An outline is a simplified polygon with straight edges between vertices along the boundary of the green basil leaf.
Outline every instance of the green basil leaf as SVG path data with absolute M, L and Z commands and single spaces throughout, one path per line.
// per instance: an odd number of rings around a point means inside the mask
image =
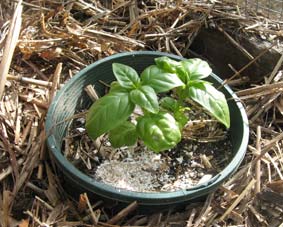
M 176 72 L 176 68 L 180 66 L 180 62 L 170 59 L 169 57 L 163 56 L 164 57 L 159 57 L 154 59 L 157 66 L 165 71 L 170 73 L 174 73 Z
M 168 111 L 174 112 L 178 110 L 179 108 L 179 106 L 178 101 L 173 98 L 169 97 L 165 97 L 161 99 L 159 103 L 160 103 L 160 106 L 164 109 Z
M 165 97 L 160 100 L 160 106 L 164 109 L 173 113 L 174 117 L 178 123 L 181 130 L 183 128 L 188 121 L 188 117 L 184 114 L 185 110 L 189 109 L 189 108 L 181 106 L 178 102 L 178 101 L 170 97 Z
M 155 59 L 155 62 L 157 66 L 167 72 L 171 73 L 175 73 L 179 77 L 182 82 L 186 84 L 188 80 L 188 74 L 187 72 L 181 63 L 181 62 L 173 60 L 165 56 L 164 57 L 160 57 Z
M 197 58 L 193 58 L 195 59 L 190 59 L 181 61 L 181 63 L 184 69 L 188 72 L 189 78 L 191 80 L 196 80 L 205 78 L 211 74 L 212 73 L 212 69 L 210 67 L 207 62 Z
M 112 146 L 116 148 L 123 146 L 131 146 L 135 144 L 137 140 L 136 126 L 130 122 L 128 121 L 126 121 L 123 123 L 109 132 L 109 139 L 111 143 Z
M 176 73 L 177 75 L 181 80 L 184 84 L 188 84 L 187 83 L 189 80 L 190 79 L 188 73 L 182 66 L 181 64 L 180 66 L 176 67 Z
M 187 87 L 194 87 L 204 90 L 206 89 L 205 84 L 207 84 L 211 85 L 213 84 L 209 82 L 204 80 L 192 80 L 187 83 Z
M 131 67 L 123 64 L 117 63 L 113 63 L 112 66 L 114 75 L 121 86 L 127 89 L 132 89 L 137 87 L 140 83 L 140 79 L 137 72 Z
M 150 149 L 156 152 L 167 150 L 174 147 L 178 143 L 181 141 L 181 132 L 178 124 L 172 115 L 165 113 L 161 112 L 157 114 L 151 114 L 138 118 L 137 128 L 137 132 L 139 136 L 143 141 L 146 146 Z
M 190 80 L 187 84 L 185 89 L 178 90 L 178 95 L 181 99 L 182 100 L 187 99 L 185 98 L 190 98 L 189 93 L 189 89 L 190 87 L 199 88 L 197 89 L 205 90 L 206 88 L 205 89 L 205 84 L 210 84 L 212 83 L 202 80 Z
M 128 89 L 125 88 L 120 85 L 118 81 L 113 81 L 110 86 L 110 88 L 109 93 L 120 92 L 128 92 Z
M 198 103 L 206 109 L 213 116 L 219 121 L 225 125 L 228 129 L 230 126 L 230 117 L 229 108 L 225 97 L 224 94 L 219 91 L 210 84 L 206 83 L 203 83 L 201 88 L 193 86 L 188 87 L 188 97 Z
M 184 86 L 184 84 L 179 78 L 176 74 L 170 73 L 169 73 L 155 65 L 153 65 L 148 67 L 142 72 L 141 76 L 142 84 L 151 86 L 157 93 L 162 92 L 166 92 L 176 87 Z
M 187 123 L 188 121 L 188 117 L 187 117 L 182 109 L 177 110 L 179 111 L 174 112 L 174 117 L 178 123 L 179 125 L 180 130 L 182 130 Z
M 130 98 L 132 102 L 144 109 L 148 111 L 153 113 L 157 113 L 159 111 L 158 100 L 157 96 L 153 88 L 149 86 L 141 86 L 140 88 L 132 90 L 130 93 Z
M 94 139 L 107 132 L 113 129 L 119 125 L 123 122 L 127 120 L 127 119 L 134 110 L 135 105 L 130 101 L 128 92 L 114 92 L 106 95 L 101 98 L 94 103 L 90 108 L 86 117 L 86 128 L 88 133 L 90 137 Z

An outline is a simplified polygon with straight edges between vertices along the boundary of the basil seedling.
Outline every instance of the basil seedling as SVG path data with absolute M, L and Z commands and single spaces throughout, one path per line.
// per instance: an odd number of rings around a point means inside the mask
M 135 144 L 138 139 L 142 140 L 147 147 L 155 152 L 159 152 L 173 148 L 177 144 L 181 141 L 183 128 L 189 119 L 185 114 L 186 108 L 185 99 L 190 99 L 199 104 L 214 117 L 228 128 L 230 127 L 230 117 L 228 105 L 225 96 L 208 82 L 203 79 L 209 76 L 212 71 L 207 62 L 200 59 L 192 59 L 177 61 L 171 59 L 167 57 L 160 57 L 155 59 L 156 64 L 148 67 L 140 75 L 131 67 L 123 64 L 113 63 L 112 68 L 117 81 L 112 83 L 109 93 L 94 103 L 89 109 L 86 120 L 86 128 L 90 137 L 94 139 L 105 133 L 109 133 L 109 139 L 113 147 L 128 146 Z M 130 121 L 130 117 L 137 105 L 141 108 L 143 115 L 135 118 L 135 124 Z M 167 92 L 170 96 L 159 99 L 157 94 Z M 173 96 L 169 92 L 174 90 Z

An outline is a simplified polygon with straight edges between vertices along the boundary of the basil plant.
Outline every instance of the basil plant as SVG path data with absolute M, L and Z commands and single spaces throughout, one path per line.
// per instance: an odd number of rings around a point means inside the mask
M 129 66 L 117 63 L 113 63 L 113 72 L 117 80 L 111 84 L 110 92 L 98 100 L 90 107 L 86 119 L 86 128 L 88 133 L 91 138 L 95 139 L 105 133 L 109 133 L 109 139 L 113 147 L 130 146 L 135 144 L 138 140 L 142 140 L 145 145 L 153 151 L 160 152 L 172 148 L 181 141 L 182 135 L 182 130 L 189 119 L 185 112 L 188 108 L 185 100 L 190 99 L 202 106 L 211 115 L 228 128 L 230 127 L 230 117 L 229 110 L 225 96 L 208 82 L 203 79 L 209 76 L 212 71 L 207 62 L 200 59 L 191 59 L 179 61 L 175 61 L 167 57 L 160 57 L 155 59 L 155 65 L 148 66 L 139 76 L 137 72 Z M 140 107 L 142 114 L 133 115 L 136 106 Z M 135 119 L 130 117 L 135 115 Z

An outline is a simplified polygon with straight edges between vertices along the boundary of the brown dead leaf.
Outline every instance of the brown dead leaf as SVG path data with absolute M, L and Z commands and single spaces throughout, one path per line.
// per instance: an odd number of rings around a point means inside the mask
M 18 226 L 21 227 L 29 227 L 29 220 L 27 219 L 23 219 L 21 222 L 21 224 L 20 222 Z
M 275 192 L 279 193 L 283 193 L 283 180 L 279 180 L 277 181 L 273 181 L 267 184 L 267 187 L 271 189 Z
M 134 37 L 134 36 L 137 32 L 137 31 L 140 27 L 140 22 L 138 21 L 136 22 L 132 25 L 131 29 L 128 33 L 128 37 Z
M 57 47 L 58 48 L 46 50 L 41 52 L 40 54 L 39 52 L 39 56 L 43 58 L 48 60 L 52 60 L 60 57 L 62 52 L 62 49 Z
M 80 196 L 78 206 L 78 210 L 80 213 L 86 210 L 87 206 L 87 199 L 84 194 L 80 194 Z

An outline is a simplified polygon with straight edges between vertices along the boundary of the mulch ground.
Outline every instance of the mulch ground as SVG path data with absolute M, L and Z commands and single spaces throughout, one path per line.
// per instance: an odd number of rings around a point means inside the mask
M 246 70 L 255 65 L 270 51 L 282 50 L 283 23 L 255 13 L 234 3 L 215 1 L 160 1 L 110 0 L 105 1 L 85 0 L 70 1 L 58 0 L 33 0 L 19 1 L 2 0 L 0 4 L 0 100 L 0 226 L 5 227 L 14 226 L 26 227 L 31 226 L 95 226 L 100 227 L 137 226 L 175 226 L 283 226 L 283 164 L 282 141 L 283 88 L 282 69 L 283 55 L 274 61 L 272 70 L 255 83 L 249 79 L 249 75 L 244 75 Z M 87 195 L 83 194 L 78 198 L 73 198 L 65 193 L 58 177 L 51 164 L 45 142 L 46 137 L 44 132 L 46 112 L 57 90 L 74 75 L 84 67 L 100 59 L 120 52 L 138 50 L 156 50 L 172 53 L 189 58 L 198 56 L 198 51 L 189 49 L 202 29 L 214 29 L 221 32 L 227 41 L 240 51 L 248 63 L 238 68 L 230 64 L 231 76 L 224 82 L 229 84 L 240 98 L 246 109 L 250 124 L 250 139 L 246 156 L 237 172 L 214 193 L 210 194 L 204 202 L 189 203 L 183 210 L 157 211 L 151 214 L 139 214 L 136 210 L 138 205 L 134 202 L 120 212 L 112 210 L 101 201 L 89 200 Z M 252 55 L 234 36 L 239 35 L 260 40 L 266 43 L 266 47 L 257 55 Z

